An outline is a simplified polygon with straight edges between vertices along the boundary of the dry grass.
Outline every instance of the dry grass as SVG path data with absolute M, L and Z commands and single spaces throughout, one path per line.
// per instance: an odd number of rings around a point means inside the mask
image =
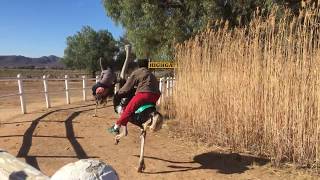
M 320 41 L 319 10 L 307 11 L 298 18 L 292 19 L 288 15 L 276 23 L 272 15 L 266 20 L 256 18 L 248 27 L 229 31 L 227 26 L 214 30 L 207 30 L 193 39 L 177 46 L 176 51 L 176 58 L 178 62 L 177 79 L 174 99 L 176 115 L 180 122 L 178 127 L 187 136 L 192 136 L 207 143 L 229 147 L 236 151 L 250 151 L 256 154 L 270 157 L 277 164 L 286 161 L 291 161 L 301 166 L 314 167 L 320 167 L 320 70 Z

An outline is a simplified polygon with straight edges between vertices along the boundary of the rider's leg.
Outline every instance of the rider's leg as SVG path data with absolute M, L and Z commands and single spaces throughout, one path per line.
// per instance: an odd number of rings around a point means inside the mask
M 142 105 L 146 103 L 152 103 L 156 104 L 156 103 L 160 96 L 160 94 L 158 94 L 147 92 L 139 92 L 133 97 L 125 108 L 121 115 L 119 119 L 116 123 L 118 125 L 123 125 L 125 126 L 128 122 L 131 115 Z

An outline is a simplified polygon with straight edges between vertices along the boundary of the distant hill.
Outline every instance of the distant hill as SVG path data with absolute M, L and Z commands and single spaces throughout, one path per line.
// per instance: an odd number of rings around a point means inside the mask
M 47 56 L 43 56 L 39 58 L 33 58 L 22 56 L 11 55 L 9 56 L 0 56 L 0 68 L 34 68 L 38 69 L 47 68 L 55 68 L 60 69 L 65 67 L 60 60 L 61 58 L 58 57 L 53 55 Z

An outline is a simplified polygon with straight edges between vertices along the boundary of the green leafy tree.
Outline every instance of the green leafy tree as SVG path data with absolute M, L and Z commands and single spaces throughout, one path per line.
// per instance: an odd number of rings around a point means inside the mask
M 214 21 L 222 19 L 227 20 L 231 26 L 229 27 L 245 25 L 249 23 L 253 17 L 255 11 L 259 8 L 261 16 L 268 15 L 273 7 L 278 6 L 279 13 L 276 14 L 280 16 L 283 11 L 283 7 L 288 7 L 294 9 L 299 6 L 300 0 L 244 0 L 240 1 L 236 0 L 103 0 L 103 4 L 106 10 L 108 16 L 125 27 L 127 31 L 128 38 L 133 45 L 135 52 L 138 57 L 144 57 L 166 59 L 172 58 L 172 51 L 175 43 L 180 43 L 191 37 L 210 25 Z
M 175 43 L 180 43 L 189 38 L 193 35 L 207 27 L 208 23 L 213 20 L 217 20 L 223 18 L 235 23 L 238 15 L 245 16 L 246 12 L 249 16 L 250 13 L 245 10 L 241 11 L 242 4 L 236 1 L 220 0 L 194 0 L 190 1 L 182 0 L 103 0 L 104 6 L 108 15 L 126 28 L 128 38 L 132 43 L 136 53 L 140 57 L 145 57 L 161 59 L 171 59 L 173 47 Z M 255 5 L 253 0 L 245 0 L 247 9 L 251 8 Z
M 192 8 L 187 7 L 189 4 L 197 8 L 196 3 L 181 3 L 180 1 L 169 3 L 165 1 L 129 0 L 104 0 L 104 5 L 108 15 L 114 19 L 117 22 L 123 25 L 126 29 L 128 38 L 133 45 L 135 52 L 138 57 L 145 57 L 166 59 L 171 58 L 171 53 L 174 43 L 183 41 L 192 35 L 196 26 L 199 22 L 193 17 L 197 17 L 198 13 Z M 190 10 L 194 11 L 190 14 Z
M 97 60 L 101 57 L 104 64 L 112 64 L 115 56 L 119 50 L 117 43 L 109 32 L 106 30 L 95 31 L 95 30 L 88 26 L 84 26 L 81 30 L 74 35 L 67 37 L 67 46 L 64 52 L 64 56 L 62 62 L 64 62 L 67 67 L 75 69 L 83 69 L 89 71 L 94 77 L 96 71 L 100 70 L 99 61 Z

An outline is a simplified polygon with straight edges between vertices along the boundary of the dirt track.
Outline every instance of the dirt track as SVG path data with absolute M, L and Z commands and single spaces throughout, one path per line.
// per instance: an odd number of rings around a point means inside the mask
M 88 102 L 53 108 L 48 111 L 44 110 L 35 112 L 25 115 L 19 115 L 9 120 L 1 121 L 0 134 L 0 141 L 1 147 L 37 168 L 46 174 L 51 175 L 64 164 L 84 158 L 95 158 L 100 159 L 113 166 L 117 171 L 122 179 L 272 179 L 290 179 L 297 176 L 283 171 L 272 169 L 266 160 L 233 154 L 213 152 L 203 148 L 191 146 L 187 143 L 170 138 L 166 127 L 159 134 L 149 135 L 147 138 L 146 155 L 146 171 L 142 174 L 136 173 L 136 168 L 138 160 L 139 146 L 138 129 L 129 125 L 129 136 L 122 140 L 118 146 L 114 145 L 111 134 L 106 132 L 106 128 L 112 125 L 116 117 L 111 107 L 100 109 L 98 113 L 99 117 L 93 118 L 93 107 L 92 102 Z
M 85 158 L 94 158 L 102 160 L 115 168 L 122 179 L 175 179 L 255 179 L 317 179 L 293 170 L 282 170 L 270 168 L 269 161 L 248 156 L 226 153 L 220 149 L 207 148 L 189 143 L 185 141 L 170 138 L 170 133 L 166 125 L 158 134 L 148 134 L 146 144 L 146 171 L 142 175 L 136 172 L 139 150 L 139 130 L 135 127 L 129 125 L 129 136 L 123 139 L 118 146 L 114 145 L 112 135 L 106 132 L 106 128 L 110 127 L 117 118 L 111 107 L 100 109 L 96 118 L 92 117 L 94 108 L 92 100 L 85 103 L 81 102 L 81 91 L 77 91 L 72 94 L 71 105 L 62 105 L 65 103 L 64 94 L 50 96 L 53 108 L 45 109 L 43 95 L 31 94 L 26 97 L 28 104 L 27 108 L 29 113 L 21 116 L 18 97 L 5 99 L 0 99 L 0 148 L 6 150 L 39 169 L 47 175 L 51 175 L 65 164 Z M 16 82 L 6 83 L 0 85 L 0 94 L 8 94 L 17 92 Z M 36 92 L 43 87 L 40 82 L 25 83 L 27 92 Z M 50 90 L 63 90 L 63 82 L 49 82 Z M 80 83 L 74 83 L 71 87 L 81 87 Z

